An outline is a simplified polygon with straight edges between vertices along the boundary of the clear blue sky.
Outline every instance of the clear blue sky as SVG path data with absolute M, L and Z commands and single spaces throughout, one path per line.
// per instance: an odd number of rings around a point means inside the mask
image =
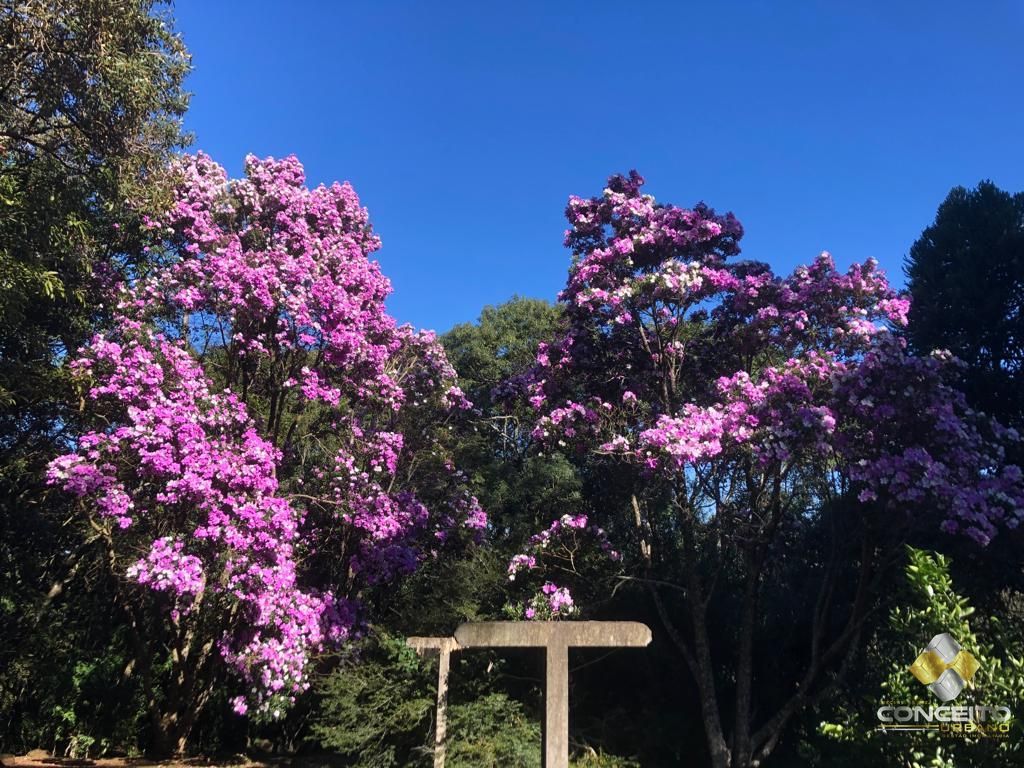
M 385 243 L 379 258 L 396 291 L 388 305 L 400 320 L 442 331 L 515 294 L 553 299 L 564 282 L 569 257 L 561 245 L 566 197 L 599 194 L 609 173 L 637 168 L 658 200 L 690 205 L 702 199 L 720 210 L 733 210 L 747 228 L 743 252 L 784 272 L 828 249 L 842 266 L 874 255 L 897 283 L 902 281 L 902 259 L 951 186 L 990 178 L 1005 189 L 1024 190 L 1024 2 L 1005 0 L 978 2 L 514 2 L 378 2 L 177 0 L 175 14 L 194 59 L 193 100 L 187 123 L 202 148 L 238 175 L 244 154 L 300 156 L 311 182 L 351 180 Z

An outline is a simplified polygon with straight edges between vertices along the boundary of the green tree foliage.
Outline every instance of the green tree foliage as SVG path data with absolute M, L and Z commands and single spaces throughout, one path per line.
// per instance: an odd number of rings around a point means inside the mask
M 907 335 L 913 347 L 922 352 L 945 347 L 967 363 L 964 388 L 975 407 L 1011 426 L 1024 427 L 1024 248 L 1024 193 L 1011 194 L 984 180 L 975 188 L 954 187 L 939 208 L 935 220 L 913 245 L 904 267 L 913 301 Z
M 359 651 L 359 657 L 346 659 L 333 674 L 328 676 L 318 690 L 320 701 L 311 731 L 312 739 L 323 747 L 350 758 L 352 765 L 361 768 L 389 768 L 407 765 L 428 765 L 423 756 L 435 704 L 435 695 L 428 670 L 422 666 L 414 651 L 405 646 L 403 640 L 384 633 L 379 633 Z
M 319 701 L 311 731 L 311 740 L 341 756 L 352 768 L 390 768 L 432 765 L 436 686 L 436 661 L 420 659 L 404 643 L 404 639 L 381 632 L 373 635 L 354 657 L 344 660 L 334 672 L 326 677 L 318 690 Z M 537 716 L 528 716 L 521 704 L 502 692 L 484 692 L 479 682 L 464 673 L 453 676 L 448 715 L 448 748 L 446 764 L 452 768 L 531 768 L 540 764 L 541 735 Z
M 40 431 L 39 419 L 61 417 L 47 412 L 47 380 L 65 352 L 73 351 L 91 329 L 99 309 L 94 302 L 97 270 L 118 264 L 137 247 L 130 201 L 136 206 L 152 194 L 154 177 L 163 167 L 170 151 L 184 144 L 180 120 L 188 101 L 181 84 L 190 64 L 183 45 L 155 0 L 4 0 L 0 5 L 0 302 L 0 394 L 9 409 L 3 421 L 6 433 L 20 428 Z
M 576 468 L 560 456 L 539 456 L 529 451 L 532 416 L 521 403 L 508 404 L 496 398 L 501 387 L 525 374 L 533 363 L 538 344 L 553 335 L 563 324 L 561 309 L 543 300 L 514 297 L 502 305 L 485 307 L 476 324 L 458 324 L 442 337 L 442 342 L 459 375 L 461 386 L 480 413 L 473 433 L 463 436 L 459 466 L 472 467 L 471 479 L 478 488 L 478 496 L 498 529 L 499 538 L 514 546 L 561 514 L 577 511 L 582 503 L 579 474 Z
M 500 306 L 487 306 L 481 312 L 477 322 L 457 324 L 443 338 L 450 360 L 459 372 L 464 389 L 476 405 L 487 406 L 492 402 L 492 391 L 498 385 L 523 373 L 533 365 L 538 344 L 562 326 L 562 309 L 545 301 L 515 296 Z
M 521 704 L 502 693 L 489 693 L 466 705 L 456 705 L 452 708 L 450 765 L 454 768 L 530 768 L 540 765 L 542 735 L 538 720 L 527 716 Z
M 0 750 L 47 748 L 101 749 L 113 739 L 123 748 L 136 744 L 134 679 L 139 669 L 130 665 L 124 627 L 129 621 L 110 600 L 111 581 L 102 566 L 108 554 L 101 536 L 74 523 L 66 501 L 53 499 L 42 486 L 42 466 L 78 431 L 77 396 L 62 364 L 105 318 L 99 291 L 118 274 L 145 270 L 138 217 L 161 196 L 160 173 L 172 151 L 186 143 L 179 124 L 188 100 L 181 83 L 189 68 L 189 57 L 166 12 L 166 3 L 149 0 L 0 0 L 0 670 Z M 118 702 L 83 691 L 107 691 L 126 678 Z

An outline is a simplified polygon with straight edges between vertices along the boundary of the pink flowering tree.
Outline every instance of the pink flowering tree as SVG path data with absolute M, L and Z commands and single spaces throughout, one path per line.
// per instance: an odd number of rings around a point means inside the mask
M 735 259 L 743 229 L 731 214 L 722 216 L 702 204 L 690 210 L 661 204 L 641 192 L 642 177 L 613 176 L 601 197 L 569 200 L 566 242 L 575 255 L 561 300 L 570 323 L 567 333 L 540 348 L 533 373 L 520 386 L 538 416 L 533 435 L 544 451 L 561 451 L 589 464 L 594 480 L 613 472 L 618 488 L 607 485 L 600 521 L 621 543 L 634 579 L 647 586 L 668 636 L 688 666 L 696 685 L 711 761 L 716 767 L 757 765 L 771 753 L 791 719 L 831 689 L 848 666 L 894 546 L 919 527 L 969 536 L 980 544 L 1021 521 L 1024 492 L 1019 468 L 1003 464 L 1004 446 L 1018 436 L 970 409 L 951 383 L 955 363 L 941 351 L 925 359 L 909 356 L 891 330 L 907 323 L 908 301 L 893 291 L 873 260 L 839 272 L 828 254 L 782 278 L 763 264 Z M 782 600 L 802 635 L 789 643 L 803 658 L 793 678 L 778 680 L 777 650 L 757 641 L 774 630 L 765 625 L 764 599 Z M 785 597 L 771 593 L 795 558 L 807 557 L 804 576 Z M 512 563 L 517 573 L 534 565 L 527 551 Z
M 118 286 L 114 324 L 84 347 L 72 363 L 97 426 L 49 466 L 49 481 L 78 499 L 79 510 L 108 543 L 110 566 L 137 621 L 140 665 L 167 649 L 170 667 L 161 707 L 154 706 L 155 726 L 168 750 L 184 751 L 195 719 L 220 685 L 230 686 L 235 712 L 278 719 L 309 685 L 311 659 L 320 651 L 352 637 L 390 587 L 425 561 L 481 536 L 487 518 L 449 458 L 448 428 L 470 407 L 435 336 L 398 325 L 383 306 L 391 287 L 371 255 L 380 244 L 354 191 L 348 184 L 308 188 L 299 161 L 247 158 L 244 178 L 231 180 L 219 165 L 201 154 L 181 158 L 173 205 L 150 225 L 155 268 Z
M 604 529 L 590 522 L 586 514 L 564 514 L 545 529 L 530 537 L 523 551 L 516 554 L 509 561 L 507 569 L 509 582 L 526 589 L 529 595 L 521 602 L 512 602 L 506 605 L 506 612 L 511 618 L 531 620 L 555 620 L 576 618 L 580 613 L 567 583 L 591 580 L 601 571 L 594 565 L 621 561 L 621 554 L 614 549 Z

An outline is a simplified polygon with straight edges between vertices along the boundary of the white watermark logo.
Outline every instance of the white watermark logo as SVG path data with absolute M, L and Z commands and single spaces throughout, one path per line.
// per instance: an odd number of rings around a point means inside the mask
M 972 737 L 1008 738 L 1012 717 L 1011 709 L 1003 704 L 954 706 L 948 703 L 956 699 L 970 684 L 981 667 L 980 662 L 948 633 L 941 633 L 933 637 L 910 666 L 908 670 L 942 702 L 941 706 L 923 706 L 888 702 L 877 708 L 878 729 L 885 732 L 900 731 L 935 731 L 945 736 L 964 738 Z

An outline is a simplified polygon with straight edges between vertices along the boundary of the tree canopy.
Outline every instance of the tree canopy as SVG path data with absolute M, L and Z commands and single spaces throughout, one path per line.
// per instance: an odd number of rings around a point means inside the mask
M 1010 194 L 989 181 L 982 181 L 974 188 L 954 187 L 939 207 L 935 219 L 912 246 L 905 267 L 912 304 L 907 337 L 912 347 L 924 354 L 938 348 L 949 350 L 968 365 L 964 373 L 965 389 L 972 404 L 1014 428 L 1024 425 L 1024 403 L 1020 395 L 1024 365 L 1024 218 L 1024 193 Z
M 0 0 L 0 753 L 43 748 L 57 756 L 283 754 L 354 768 L 430 765 L 436 669 L 405 645 L 409 634 L 449 635 L 461 621 L 617 619 L 647 622 L 655 640 L 642 654 L 573 651 L 573 740 L 576 768 L 700 763 L 720 768 L 884 762 L 895 747 L 870 729 L 879 697 L 922 703 L 930 696 L 905 668 L 930 633 L 949 631 L 984 664 L 964 702 L 983 702 L 993 689 L 1016 707 L 1024 698 L 1020 538 L 1024 511 L 1021 293 L 1024 288 L 1024 198 L 988 183 L 953 189 L 906 259 L 908 291 L 896 290 L 873 259 L 840 268 L 827 252 L 784 275 L 740 252 L 745 230 L 734 214 L 654 200 L 637 172 L 611 176 L 598 195 L 568 198 L 564 288 L 553 302 L 517 296 L 440 335 L 400 323 L 387 308 L 393 287 L 376 257 L 382 241 L 350 183 L 309 184 L 299 159 L 247 156 L 237 179 L 206 153 L 187 154 L 182 124 L 190 59 L 165 3 L 158 0 Z M 536 654 L 461 653 L 452 678 L 450 765 L 532 768 L 538 764 L 543 667 Z M 981 760 L 1024 766 L 1020 744 L 967 737 L 952 747 L 923 732 L 905 739 L 902 764 L 942 766 Z

